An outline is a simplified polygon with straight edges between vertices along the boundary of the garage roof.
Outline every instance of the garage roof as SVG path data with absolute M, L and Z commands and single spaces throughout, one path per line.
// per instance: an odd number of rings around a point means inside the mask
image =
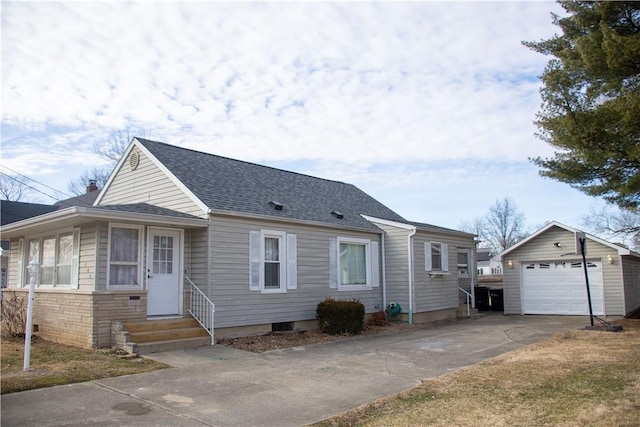
M 518 248 L 524 245 L 528 242 L 534 239 L 548 230 L 553 227 L 558 227 L 573 233 L 582 232 L 582 231 L 555 221 L 552 221 L 534 233 L 497 255 L 497 258 L 502 258 L 509 253 Z M 609 242 L 598 237 L 585 232 L 585 236 L 589 239 L 609 247 L 614 250 L 620 255 L 632 255 L 640 258 L 640 254 L 639 254 L 619 245 Z

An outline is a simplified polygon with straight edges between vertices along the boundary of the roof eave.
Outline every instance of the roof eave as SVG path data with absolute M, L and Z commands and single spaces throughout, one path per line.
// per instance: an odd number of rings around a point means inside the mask
M 375 228 L 369 228 L 350 226 L 346 226 L 338 224 L 320 222 L 318 221 L 305 220 L 283 217 L 279 217 L 247 213 L 222 210 L 210 209 L 209 214 L 213 216 L 239 217 L 248 219 L 252 219 L 262 221 L 273 221 L 319 227 L 328 228 L 335 228 L 353 231 L 357 231 L 378 234 L 382 234 L 385 232 L 374 226 Z
M 130 223 L 152 224 L 199 228 L 208 226 L 208 220 L 196 218 L 185 218 L 163 215 L 118 211 L 101 208 L 81 207 L 71 207 L 13 223 L 3 227 L 2 238 L 10 238 L 47 231 L 57 228 L 73 226 L 92 221 L 120 221 Z

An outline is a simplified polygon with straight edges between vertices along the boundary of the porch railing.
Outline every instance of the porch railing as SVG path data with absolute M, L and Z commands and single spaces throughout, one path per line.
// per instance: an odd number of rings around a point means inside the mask
M 189 312 L 211 336 L 211 345 L 215 345 L 214 330 L 214 321 L 215 305 L 188 277 L 184 277 L 190 287 L 190 299 Z
M 473 301 L 473 295 L 465 290 L 464 288 L 458 287 L 459 290 L 463 292 L 466 296 L 467 316 L 468 317 L 470 317 L 470 313 L 471 301 Z

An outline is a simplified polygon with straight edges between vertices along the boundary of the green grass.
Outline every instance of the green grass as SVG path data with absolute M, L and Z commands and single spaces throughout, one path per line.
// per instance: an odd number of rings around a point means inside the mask
M 32 340 L 30 359 L 30 369 L 26 373 L 23 369 L 24 363 L 24 340 L 3 337 L 1 351 L 1 394 L 87 381 L 103 378 L 146 372 L 167 368 L 168 366 L 148 359 L 124 357 L 114 350 L 90 350 L 58 344 L 36 338 Z

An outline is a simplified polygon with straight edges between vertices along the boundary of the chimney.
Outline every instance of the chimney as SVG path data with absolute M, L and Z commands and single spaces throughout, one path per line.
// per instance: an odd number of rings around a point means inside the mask
M 87 186 L 86 187 L 86 192 L 87 194 L 92 192 L 98 190 L 96 180 L 89 180 L 89 182 Z

